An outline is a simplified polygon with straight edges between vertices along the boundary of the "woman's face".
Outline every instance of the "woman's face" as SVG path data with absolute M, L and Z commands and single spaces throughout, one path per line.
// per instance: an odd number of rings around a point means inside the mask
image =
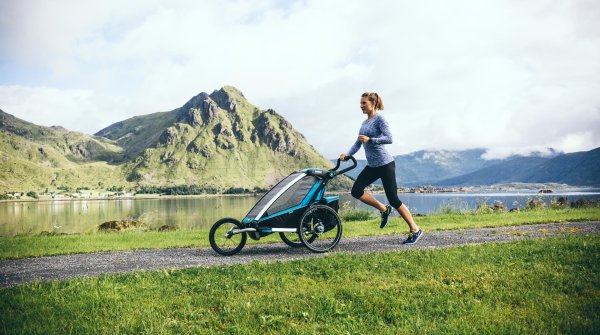
M 373 108 L 373 103 L 367 98 L 369 97 L 361 97 L 360 102 L 360 107 L 363 113 L 364 114 L 368 114 Z

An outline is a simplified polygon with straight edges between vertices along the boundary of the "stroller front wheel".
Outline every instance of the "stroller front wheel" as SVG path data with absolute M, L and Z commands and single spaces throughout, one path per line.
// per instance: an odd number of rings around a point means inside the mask
M 214 223 L 209 233 L 209 238 L 210 244 L 213 250 L 218 253 L 225 256 L 230 256 L 239 252 L 244 246 L 247 239 L 247 235 L 245 232 L 241 233 L 236 232 L 244 228 L 238 220 L 230 218 L 224 218 Z

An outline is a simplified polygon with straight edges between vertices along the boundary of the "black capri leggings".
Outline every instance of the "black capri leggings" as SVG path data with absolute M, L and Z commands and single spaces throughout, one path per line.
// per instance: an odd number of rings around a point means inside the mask
M 399 208 L 402 204 L 397 195 L 397 186 L 395 172 L 395 160 L 385 165 L 378 167 L 372 167 L 366 166 L 361 172 L 355 181 L 351 191 L 352 196 L 358 199 L 364 194 L 364 189 L 378 179 L 381 178 L 387 199 L 393 208 Z

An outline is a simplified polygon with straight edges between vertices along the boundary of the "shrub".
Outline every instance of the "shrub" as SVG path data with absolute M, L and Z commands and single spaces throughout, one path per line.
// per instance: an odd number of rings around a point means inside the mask
M 37 193 L 33 191 L 29 191 L 26 195 L 29 197 L 36 198 L 34 199 L 39 199 L 39 197 Z
M 537 210 L 545 208 L 545 204 L 541 197 L 538 197 L 534 198 L 529 198 L 525 207 L 526 210 Z
M 507 206 L 505 204 L 498 200 L 496 200 L 491 208 L 492 208 L 493 212 L 497 213 L 500 212 L 504 212 L 507 210 Z
M 496 200 L 492 206 L 487 205 L 487 203 L 480 203 L 475 212 L 477 214 L 481 214 L 500 213 L 504 212 L 508 209 L 507 208 L 505 204 L 498 200 Z
M 438 207 L 439 208 L 433 212 L 440 214 L 462 214 L 469 213 L 473 211 L 469 206 L 469 204 L 465 201 L 461 201 L 457 199 L 450 199 L 449 202 Z
M 97 227 L 100 231 L 109 232 L 116 232 L 128 230 L 147 230 L 147 226 L 140 220 L 132 219 L 124 219 L 120 220 L 107 221 L 101 224 Z
M 59 186 L 58 187 L 59 190 L 63 190 L 65 192 L 72 192 L 73 190 L 73 188 L 69 186 L 63 185 Z
M 436 211 L 437 213 L 444 214 L 462 214 L 461 210 L 457 209 L 456 207 L 451 204 L 444 204 L 446 205 L 441 205 Z
M 249 189 L 245 188 L 237 187 L 231 187 L 223 192 L 223 194 L 244 194 L 253 193 L 253 191 Z
M 562 196 L 557 199 L 554 199 L 550 201 L 549 207 L 553 209 L 564 209 L 569 207 L 569 205 L 568 200 L 566 196 Z
M 149 186 L 146 185 L 142 186 L 137 186 L 135 190 L 137 194 L 153 194 L 176 195 L 187 195 L 210 194 L 215 194 L 219 193 L 219 190 L 215 188 L 197 185 L 189 185 L 167 186 Z M 227 191 L 231 192 L 228 194 L 235 194 L 241 190 L 247 190 L 239 188 L 239 189 L 232 188 Z
M 492 208 L 485 203 L 483 203 L 478 205 L 476 210 L 475 211 L 476 214 L 490 214 L 494 212 Z
M 370 211 L 366 210 L 362 210 L 354 208 L 351 206 L 349 201 L 345 201 L 342 205 L 339 212 L 341 219 L 345 221 L 361 221 L 368 220 L 374 218 L 374 215 Z
M 580 198 L 575 201 L 576 202 L 571 202 L 570 205 L 573 208 L 591 208 L 600 207 L 600 200 L 585 200 Z

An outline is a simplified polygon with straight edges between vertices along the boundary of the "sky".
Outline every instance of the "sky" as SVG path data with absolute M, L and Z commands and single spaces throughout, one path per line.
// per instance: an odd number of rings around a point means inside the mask
M 362 92 L 377 91 L 385 104 L 382 113 L 392 128 L 393 143 L 386 147 L 394 156 L 420 150 L 460 150 L 472 148 L 488 148 L 484 158 L 499 158 L 552 148 L 565 152 L 586 151 L 600 146 L 600 0 L 530 1 L 504 0 L 283 1 L 279 0 L 237 1 L 174 1 L 0 0 L 0 110 L 45 127 L 58 124 L 68 129 L 92 134 L 103 128 L 130 117 L 178 108 L 195 95 L 231 85 L 239 89 L 251 103 L 262 109 L 272 108 L 285 117 L 321 153 L 331 159 L 348 150 L 355 140 L 364 117 L 358 105 Z

